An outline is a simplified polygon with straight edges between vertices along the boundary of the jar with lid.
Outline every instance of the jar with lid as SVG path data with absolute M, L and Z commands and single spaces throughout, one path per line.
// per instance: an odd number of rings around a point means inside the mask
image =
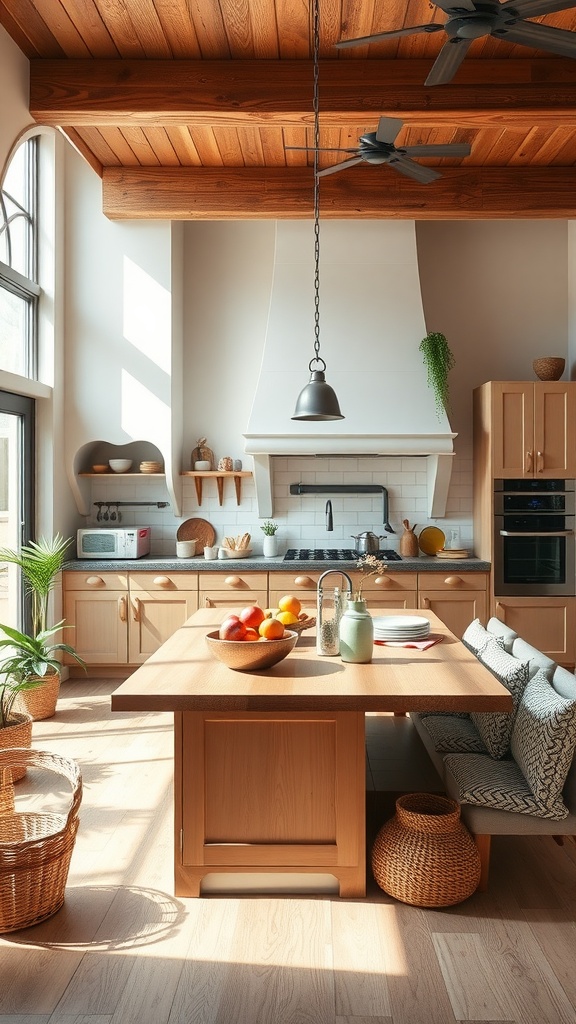
M 317 635 L 316 648 L 317 654 L 323 656 L 337 656 L 340 652 L 340 622 L 347 598 L 351 596 L 351 580 L 347 574 L 336 570 L 329 570 L 319 577 L 317 588 L 317 614 L 316 631 Z M 345 577 L 348 582 L 348 588 L 344 593 L 341 586 L 324 586 L 324 579 L 331 574 Z

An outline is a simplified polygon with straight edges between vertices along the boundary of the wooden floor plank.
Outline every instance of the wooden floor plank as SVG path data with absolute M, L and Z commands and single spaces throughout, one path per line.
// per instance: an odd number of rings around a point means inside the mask
M 391 1018 L 391 1011 L 387 977 L 386 938 L 385 922 L 380 930 L 379 921 L 387 908 L 366 902 L 348 903 L 341 902 L 332 904 L 332 910 L 336 1015 L 345 1018 Z

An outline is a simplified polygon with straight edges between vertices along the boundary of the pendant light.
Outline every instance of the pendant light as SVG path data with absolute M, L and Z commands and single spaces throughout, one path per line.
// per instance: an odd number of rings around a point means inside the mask
M 314 319 L 314 358 L 309 362 L 310 380 L 299 394 L 292 420 L 322 421 L 343 419 L 336 394 L 332 388 L 325 380 L 326 362 L 320 357 L 319 286 L 320 231 L 319 226 L 319 188 L 318 165 L 320 140 L 319 135 L 319 0 L 313 0 L 313 68 L 314 72 L 313 93 L 314 137 L 314 251 L 315 264 L 314 289 L 315 314 Z

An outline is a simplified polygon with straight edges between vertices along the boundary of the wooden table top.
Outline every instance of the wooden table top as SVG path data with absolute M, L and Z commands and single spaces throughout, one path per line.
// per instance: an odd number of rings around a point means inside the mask
M 271 668 L 257 672 L 233 671 L 212 657 L 205 641 L 206 633 L 219 626 L 228 612 L 220 609 L 200 609 L 112 694 L 112 711 L 427 711 L 431 710 L 476 711 L 512 711 L 512 700 L 509 692 L 448 629 L 437 616 L 426 610 L 432 633 L 442 635 L 443 641 L 425 651 L 375 645 L 372 663 L 360 665 L 343 663 L 339 657 L 318 657 L 314 630 L 304 632 L 287 658 Z M 387 610 L 386 614 L 422 615 L 421 611 Z

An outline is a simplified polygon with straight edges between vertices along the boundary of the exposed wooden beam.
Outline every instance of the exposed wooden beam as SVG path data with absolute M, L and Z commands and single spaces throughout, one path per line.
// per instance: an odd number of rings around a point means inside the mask
M 30 111 L 38 123 L 55 126 L 162 125 L 311 125 L 312 65 L 307 61 L 32 60 L 31 64 Z M 320 70 L 320 105 L 323 126 L 354 126 L 368 114 L 393 113 L 414 126 L 496 126 L 576 125 L 576 61 L 554 58 L 533 60 L 466 60 L 458 73 L 456 83 L 429 89 L 422 84 L 432 62 L 420 60 L 323 60 Z
M 359 166 L 322 179 L 320 197 L 321 217 L 325 219 L 348 218 L 386 218 L 427 220 L 478 219 L 537 219 L 572 218 L 576 216 L 576 177 L 572 168 L 445 168 L 441 178 L 430 184 L 421 185 L 386 167 L 373 168 Z M 310 168 L 139 168 L 135 169 L 108 167 L 103 173 L 103 208 L 105 215 L 112 219 L 152 218 L 174 220 L 267 219 L 303 219 L 312 217 L 313 203 L 312 174 Z

